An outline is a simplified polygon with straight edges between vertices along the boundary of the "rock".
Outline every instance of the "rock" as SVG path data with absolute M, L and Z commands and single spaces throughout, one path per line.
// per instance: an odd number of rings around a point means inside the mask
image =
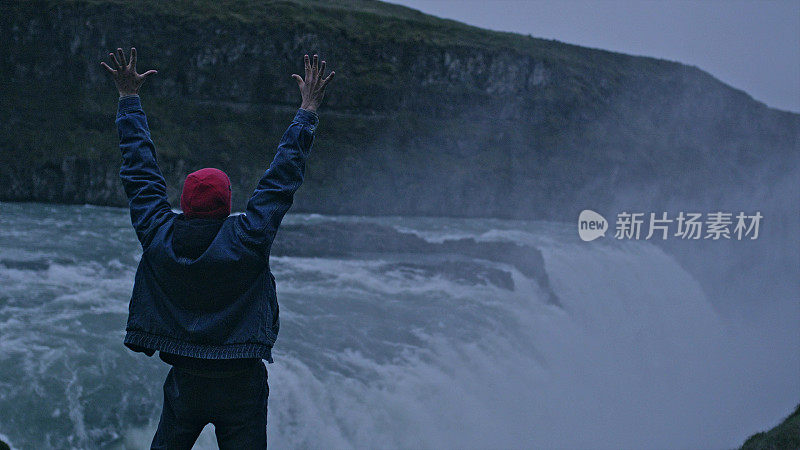
M 140 67 L 160 69 L 140 91 L 172 203 L 177 206 L 183 176 L 202 167 L 220 167 L 232 177 L 235 209 L 241 209 L 273 156 L 276 145 L 298 105 L 296 86 L 288 75 L 302 69 L 302 54 L 318 52 L 339 75 L 327 94 L 304 185 L 295 198 L 294 212 L 382 215 L 424 215 L 572 220 L 582 208 L 602 210 L 632 191 L 643 205 L 663 204 L 669 198 L 723 197 L 733 187 L 742 192 L 760 187 L 769 177 L 798 165 L 800 116 L 771 109 L 696 68 L 669 61 L 626 55 L 508 33 L 494 32 L 435 18 L 401 6 L 379 3 L 323 7 L 316 1 L 208 3 L 184 8 L 152 3 L 77 0 L 72 2 L 3 2 L 0 6 L 0 33 L 7 38 L 0 50 L 0 200 L 88 203 L 123 206 L 127 204 L 117 175 L 120 161 L 115 130 L 116 91 L 98 63 L 110 48 L 138 46 Z M 53 65 L 64 70 L 57 81 L 52 78 Z

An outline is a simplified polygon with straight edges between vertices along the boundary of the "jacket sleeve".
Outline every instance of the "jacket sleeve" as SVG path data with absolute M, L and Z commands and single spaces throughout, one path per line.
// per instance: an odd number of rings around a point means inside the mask
M 116 121 L 118 129 L 122 162 L 119 174 L 128 200 L 132 224 L 143 248 L 147 248 L 151 241 L 155 232 L 173 213 L 167 199 L 165 181 L 157 163 L 155 147 L 151 138 L 147 121 L 138 96 L 130 96 L 119 99 Z
M 318 120 L 317 113 L 300 108 L 282 138 L 273 161 L 261 178 L 246 207 L 245 213 L 238 216 L 236 222 L 243 241 L 260 249 L 263 254 L 268 253 L 282 219 L 292 205 L 295 193 L 304 180 L 305 163 L 311 149 Z

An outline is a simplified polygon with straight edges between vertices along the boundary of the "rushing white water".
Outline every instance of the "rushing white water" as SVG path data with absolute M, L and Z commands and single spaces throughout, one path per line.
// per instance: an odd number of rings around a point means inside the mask
M 273 448 L 720 448 L 735 446 L 791 409 L 799 399 L 797 342 L 775 341 L 774 334 L 728 323 L 717 315 L 698 282 L 664 251 L 645 242 L 578 241 L 572 224 L 481 219 L 335 217 L 315 215 L 289 215 L 286 224 L 378 223 L 437 242 L 459 237 L 516 242 L 542 254 L 546 276 L 559 304 L 548 302 L 543 287 L 509 264 L 474 258 L 468 262 L 511 277 L 513 288 L 454 269 L 443 270 L 441 261 L 457 256 L 385 253 L 333 258 L 282 256 L 272 258 L 281 309 L 281 331 L 269 370 L 269 441 Z M 127 308 L 139 251 L 126 210 L 114 208 L 0 203 L 0 431 L 18 448 L 147 448 L 161 408 L 161 385 L 169 367 L 157 359 L 130 352 L 122 346 Z M 195 448 L 215 448 L 212 426 L 208 426 Z

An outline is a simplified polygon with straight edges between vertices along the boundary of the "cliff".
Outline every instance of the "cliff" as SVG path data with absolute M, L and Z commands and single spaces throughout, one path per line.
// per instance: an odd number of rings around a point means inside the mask
M 142 88 L 143 101 L 174 206 L 186 173 L 212 165 L 228 172 L 234 184 L 234 209 L 241 209 L 274 154 L 275 146 L 300 102 L 291 74 L 302 71 L 302 54 L 318 52 L 338 74 L 326 98 L 305 184 L 297 194 L 293 211 L 353 214 L 409 214 L 522 218 L 573 219 L 583 207 L 600 208 L 614 203 L 621 192 L 640 192 L 651 201 L 698 194 L 700 190 L 754 187 L 797 166 L 800 116 L 771 109 L 696 68 L 674 62 L 614 53 L 514 34 L 494 32 L 428 16 L 409 8 L 364 0 L 222 1 L 200 0 L 159 1 L 81 0 L 73 1 L 3 1 L 0 10 L 0 199 L 127 205 L 117 174 L 120 162 L 114 124 L 117 91 L 99 64 L 110 49 L 138 47 L 141 68 L 160 70 Z

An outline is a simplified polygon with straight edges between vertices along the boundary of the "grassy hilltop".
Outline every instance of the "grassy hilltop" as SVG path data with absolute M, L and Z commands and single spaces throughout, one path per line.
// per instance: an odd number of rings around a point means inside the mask
M 780 424 L 767 431 L 757 433 L 749 437 L 742 446 L 740 450 L 772 450 L 795 449 L 800 448 L 800 405 L 798 405 L 793 413 L 790 415 Z
M 303 188 L 298 192 L 293 211 L 370 214 L 407 214 L 572 219 L 580 209 L 613 204 L 619 192 L 642 191 L 649 200 L 692 195 L 711 186 L 755 186 L 762 181 L 751 173 L 778 175 L 797 165 L 800 116 L 771 109 L 692 66 L 587 48 L 510 33 L 493 32 L 430 16 L 401 6 L 366 0 L 315 1 L 195 0 L 160 1 L 74 0 L 66 1 L 3 1 L 0 9 L 0 165 L 0 199 L 126 205 L 118 177 L 119 159 L 114 121 L 117 92 L 99 63 L 112 48 L 137 46 L 141 69 L 159 69 L 140 91 L 174 205 L 186 173 L 211 165 L 227 171 L 233 180 L 235 208 L 240 209 L 270 161 L 279 138 L 300 102 L 291 74 L 302 70 L 302 54 L 318 52 L 338 74 L 321 109 L 321 123 Z

